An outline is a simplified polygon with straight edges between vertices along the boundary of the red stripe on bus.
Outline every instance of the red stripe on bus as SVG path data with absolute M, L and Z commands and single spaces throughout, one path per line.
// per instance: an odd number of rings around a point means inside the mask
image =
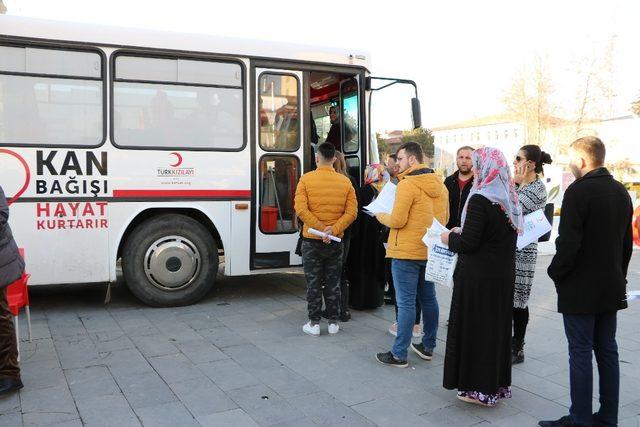
M 198 197 L 207 198 L 248 198 L 252 195 L 250 190 L 155 190 L 133 189 L 129 189 L 125 190 L 113 190 L 113 197 L 118 198 L 145 198 L 149 197 L 158 198 L 179 198 L 183 197 L 188 198 Z

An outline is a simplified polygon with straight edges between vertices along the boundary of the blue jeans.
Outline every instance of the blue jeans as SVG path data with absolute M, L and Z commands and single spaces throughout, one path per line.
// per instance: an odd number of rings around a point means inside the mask
M 619 364 L 618 349 L 615 337 L 617 324 L 617 312 L 590 315 L 563 315 L 565 331 L 567 337 L 569 349 L 570 381 L 571 406 L 569 411 L 572 422 L 592 426 L 592 392 L 593 388 L 592 367 L 592 352 L 595 352 L 599 376 L 599 393 L 600 409 L 594 416 L 599 422 L 611 425 L 617 425 L 618 419 L 619 391 Z
M 421 342 L 428 351 L 435 349 L 439 315 L 439 309 L 435 291 L 435 284 L 431 282 L 426 282 L 424 278 L 426 265 L 424 261 L 392 259 L 392 272 L 398 311 L 397 335 L 392 350 L 393 356 L 403 361 L 407 359 L 407 351 L 412 339 L 412 333 L 416 315 L 415 309 L 416 295 L 421 304 L 424 324 L 424 335 Z

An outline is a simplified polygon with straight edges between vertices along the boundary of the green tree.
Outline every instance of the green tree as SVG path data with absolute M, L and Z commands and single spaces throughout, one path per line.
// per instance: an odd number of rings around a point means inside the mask
M 424 128 L 419 128 L 409 131 L 404 131 L 401 139 L 402 143 L 411 142 L 415 142 L 422 146 L 423 151 L 428 158 L 432 159 L 434 155 L 434 138 L 431 130 Z
M 381 134 L 377 133 L 376 134 L 376 138 L 378 146 L 378 150 L 380 157 L 381 161 L 386 155 L 390 154 L 390 148 L 388 143 L 387 140 L 381 137 Z

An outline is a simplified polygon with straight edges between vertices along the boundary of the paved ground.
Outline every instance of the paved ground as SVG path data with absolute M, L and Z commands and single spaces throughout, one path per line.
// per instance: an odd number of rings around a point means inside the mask
M 383 425 L 468 426 L 472 425 L 535 426 L 538 419 L 554 419 L 566 413 L 569 400 L 566 344 L 559 315 L 555 311 L 555 292 L 544 272 L 550 258 L 542 256 L 532 298 L 532 318 L 528 333 L 525 363 L 514 368 L 513 398 L 492 409 L 476 407 L 457 401 L 454 393 L 441 388 L 444 345 L 450 290 L 438 287 L 441 308 L 439 340 L 434 360 L 427 363 L 410 354 L 410 368 L 405 370 L 383 367 L 373 360 L 376 352 L 388 349 L 393 339 L 386 331 L 394 312 L 391 307 L 355 313 L 338 336 L 305 337 L 300 329 L 305 319 L 304 286 L 300 274 L 221 279 L 219 289 L 198 305 L 173 309 L 154 309 L 140 305 L 124 287 L 114 290 L 111 304 L 103 306 L 104 288 L 98 287 L 32 289 L 33 343 L 22 342 L 23 392 L 0 400 L 0 426 L 41 425 L 97 425 L 246 426 Z M 619 344 L 622 363 L 621 426 L 640 427 L 640 300 L 619 315 Z M 630 274 L 630 289 L 640 289 L 640 252 L 635 253 Z

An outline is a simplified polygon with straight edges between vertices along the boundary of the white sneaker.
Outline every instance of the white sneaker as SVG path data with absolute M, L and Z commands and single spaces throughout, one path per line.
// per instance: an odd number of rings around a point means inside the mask
M 311 322 L 306 322 L 308 323 L 304 324 L 302 329 L 304 333 L 315 337 L 320 336 L 320 326 L 319 324 L 311 325 Z
M 397 322 L 395 322 L 391 324 L 388 330 L 388 331 L 392 336 L 397 337 Z
M 413 326 L 412 333 L 413 338 L 421 338 L 423 334 L 422 328 L 420 324 Z M 395 337 L 397 337 L 397 330 L 398 326 L 397 322 L 395 322 L 389 327 L 388 332 Z
M 412 336 L 415 338 L 421 338 L 423 334 L 422 328 L 421 324 L 416 324 L 418 325 L 414 325 L 412 332 Z
M 339 331 L 339 324 L 335 323 L 330 323 L 328 326 L 328 333 L 332 335 L 337 334 Z

